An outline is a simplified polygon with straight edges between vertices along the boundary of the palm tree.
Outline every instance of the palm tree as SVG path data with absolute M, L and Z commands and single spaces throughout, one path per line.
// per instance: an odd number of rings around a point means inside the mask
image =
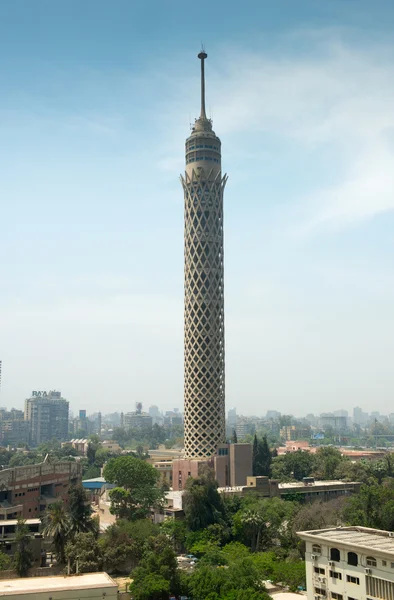
M 65 546 L 68 540 L 70 531 L 70 518 L 62 502 L 57 502 L 50 505 L 47 510 L 43 520 L 43 535 L 46 537 L 51 537 L 54 545 L 58 563 L 63 564 L 65 563 Z
M 246 530 L 248 537 L 250 536 L 251 542 L 251 547 L 252 551 L 258 551 L 260 543 L 260 539 L 262 530 L 265 525 L 263 516 L 256 511 L 251 509 L 246 509 L 241 515 L 241 522 L 244 526 Z
M 81 485 L 79 485 L 70 487 L 69 492 L 69 509 L 70 531 L 71 537 L 79 533 L 92 533 L 96 535 L 98 534 L 98 530 L 97 519 L 92 518 L 92 510 L 91 505 L 86 495 L 85 491 Z

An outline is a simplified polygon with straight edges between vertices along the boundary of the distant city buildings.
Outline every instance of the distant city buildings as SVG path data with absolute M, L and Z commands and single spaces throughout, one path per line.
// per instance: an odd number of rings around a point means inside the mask
M 24 413 L 22 410 L 12 409 L 8 411 L 4 408 L 0 408 L 0 445 L 6 446 L 17 447 L 17 446 L 27 444 L 29 440 L 29 430 L 28 423 L 24 418 Z
M 60 391 L 51 391 L 49 392 L 32 392 L 32 396 L 25 401 L 25 419 L 29 425 L 29 443 L 36 446 L 54 438 L 60 441 L 68 440 L 69 418 L 69 402 L 62 397 Z
M 124 416 L 124 427 L 132 429 L 144 430 L 148 431 L 152 429 L 153 424 L 153 420 L 152 416 L 148 413 L 142 411 L 142 404 L 138 402 L 136 405 L 136 411 L 127 413 Z

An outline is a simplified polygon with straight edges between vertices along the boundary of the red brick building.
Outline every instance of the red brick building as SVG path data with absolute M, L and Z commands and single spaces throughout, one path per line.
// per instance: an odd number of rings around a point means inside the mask
M 21 466 L 0 471 L 0 520 L 16 519 L 20 516 L 26 519 L 36 518 L 44 513 L 49 504 L 61 500 L 68 503 L 68 492 L 70 485 L 80 483 L 82 478 L 82 468 L 79 462 L 51 462 L 46 459 L 43 463 L 35 465 Z

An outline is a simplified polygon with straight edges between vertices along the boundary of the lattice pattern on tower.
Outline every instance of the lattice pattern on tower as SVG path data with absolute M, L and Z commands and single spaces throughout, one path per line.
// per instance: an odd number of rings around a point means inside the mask
M 225 442 L 224 311 L 223 230 L 223 193 L 227 178 L 217 169 L 198 167 L 186 172 L 185 177 L 181 177 L 185 198 L 184 217 L 184 374 L 185 457 L 190 458 L 209 457 L 215 454 L 218 444 Z

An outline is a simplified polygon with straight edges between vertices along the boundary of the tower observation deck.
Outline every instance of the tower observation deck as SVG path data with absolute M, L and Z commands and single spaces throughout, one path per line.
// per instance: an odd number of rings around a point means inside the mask
M 191 134 L 186 141 L 186 160 L 185 175 L 181 177 L 184 194 L 184 392 L 185 458 L 197 458 L 212 457 L 216 452 L 217 446 L 225 441 L 225 359 L 224 336 L 224 286 L 223 249 L 223 194 L 227 178 L 221 171 L 221 143 L 212 128 L 212 121 L 206 117 L 205 102 L 205 60 L 208 56 L 203 50 L 198 56 L 201 62 L 201 114 L 193 125 Z

